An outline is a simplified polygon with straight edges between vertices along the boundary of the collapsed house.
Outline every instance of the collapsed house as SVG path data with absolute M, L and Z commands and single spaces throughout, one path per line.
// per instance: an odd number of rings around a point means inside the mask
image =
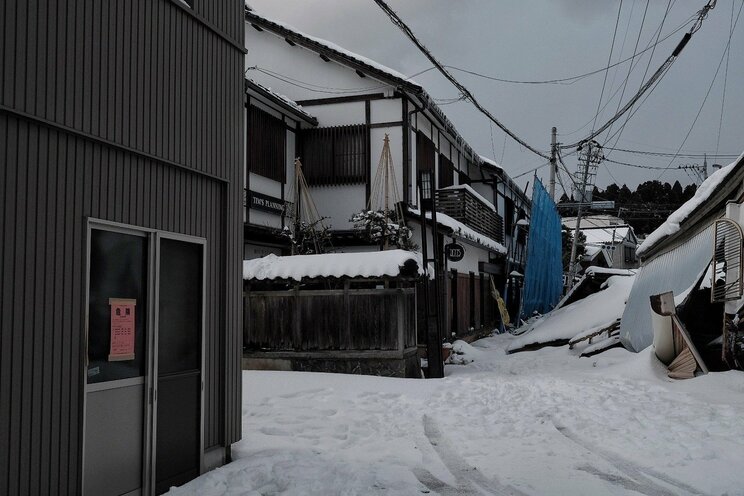
M 621 320 L 620 339 L 625 347 L 637 352 L 653 344 L 661 346 L 658 336 L 654 339 L 654 328 L 650 298 L 672 291 L 676 309 L 667 309 L 665 315 L 675 314 L 688 333 L 694 348 L 699 352 L 700 358 L 710 370 L 722 370 L 734 367 L 742 369 L 742 330 L 738 327 L 743 305 L 741 271 L 742 244 L 740 207 L 744 197 L 744 153 L 736 161 L 712 174 L 698 189 L 695 196 L 670 215 L 668 219 L 643 242 L 636 253 L 642 261 Z

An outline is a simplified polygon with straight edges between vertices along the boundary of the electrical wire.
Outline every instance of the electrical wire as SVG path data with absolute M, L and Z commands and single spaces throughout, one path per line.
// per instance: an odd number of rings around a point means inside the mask
M 665 157 L 692 158 L 737 158 L 739 154 L 728 154 L 706 153 L 699 153 L 695 154 L 691 153 L 683 153 L 675 154 L 671 152 L 658 152 L 611 147 L 604 147 L 605 150 L 609 150 L 642 155 Z
M 548 154 L 530 145 L 503 124 L 478 102 L 474 95 L 451 74 L 433 55 L 414 34 L 413 32 L 397 14 L 382 0 L 374 0 L 377 5 L 387 14 L 390 19 L 417 47 L 439 71 L 442 75 L 452 83 L 474 106 L 491 120 L 514 140 L 531 152 L 546 159 L 549 159 Z
M 641 78 L 642 83 L 644 81 L 649 67 L 653 58 L 656 46 L 678 32 L 689 24 L 696 16 L 694 15 L 689 17 L 677 28 L 662 39 L 660 37 L 668 12 L 667 10 L 662 21 L 652 34 L 645 49 L 636 53 L 637 60 L 631 63 L 629 70 L 630 72 L 641 63 L 641 55 L 650 49 L 652 51 L 644 74 Z M 568 133 L 562 133 L 561 136 L 570 136 L 585 128 L 594 121 L 595 117 L 593 116 L 583 125 L 579 128 Z M 603 112 L 605 107 L 611 102 L 621 89 L 619 86 L 600 111 Z M 622 100 L 622 96 L 618 102 L 618 107 L 615 112 L 618 113 Z M 626 84 L 630 76 L 629 73 L 624 83 Z M 626 124 L 630 117 L 626 115 L 626 121 L 623 126 Z M 673 5 L 673 1 L 671 0 L 669 5 Z M 631 57 L 625 60 L 630 60 L 634 57 Z M 656 36 L 656 40 L 654 43 L 654 36 Z
M 361 88 L 337 88 L 318 85 L 296 79 L 291 77 L 271 70 L 256 66 L 250 68 L 268 76 L 294 86 L 314 92 L 329 94 L 354 93 L 361 93 L 386 87 L 385 85 L 380 85 Z
M 719 124 L 716 143 L 716 155 L 719 149 L 721 132 L 724 114 L 727 83 L 730 54 L 730 43 L 726 53 L 726 61 L 723 87 L 721 105 L 721 111 L 719 120 Z M 730 39 L 733 33 L 734 9 L 734 4 L 732 1 L 732 6 L 730 22 L 730 30 L 729 37 Z
M 608 67 L 605 71 L 601 92 L 597 107 L 597 112 L 595 115 L 594 122 L 592 126 L 592 131 L 594 131 L 596 125 L 596 121 L 600 113 L 600 109 L 603 97 L 608 74 L 609 72 L 609 66 L 611 63 L 619 22 L 622 9 L 623 1 L 621 0 L 620 1 L 615 24 L 610 51 L 607 64 Z
M 649 79 L 643 84 L 639 90 L 623 107 L 623 108 L 598 129 L 593 131 L 590 135 L 583 139 L 574 143 L 567 145 L 561 145 L 560 148 L 574 148 L 585 142 L 593 139 L 602 133 L 623 115 L 633 107 L 643 95 L 663 77 L 688 43 L 692 37 L 702 26 L 703 21 L 707 18 L 708 13 L 715 7 L 717 0 L 708 0 L 708 3 L 697 13 L 697 19 L 689 30 L 675 48 L 672 53 Z
M 723 62 L 725 56 L 729 49 L 734 29 L 735 29 L 744 5 L 744 0 L 742 2 L 733 25 L 733 27 L 730 31 L 727 43 L 711 82 L 711 83 L 699 108 L 697 113 L 689 129 L 677 151 L 681 150 L 689 137 L 706 103 L 714 84 Z M 670 161 L 666 169 L 661 172 L 657 178 L 658 181 L 671 166 L 678 155 L 675 154 Z
M 645 23 L 647 13 L 650 2 L 650 0 L 646 0 L 646 5 L 644 10 L 642 19 L 634 47 L 632 59 L 622 86 L 622 91 L 617 103 L 616 114 L 619 110 L 632 72 L 632 71 L 635 66 L 634 62 Z M 612 129 L 611 125 L 607 132 L 609 136 Z M 626 30 L 626 36 L 630 23 L 630 16 L 628 26 Z M 661 27 L 658 32 L 661 33 Z M 632 8 L 631 10 L 631 16 L 632 14 Z M 621 54 L 623 49 L 621 48 Z
M 520 80 L 501 78 L 484 74 L 479 72 L 450 65 L 445 65 L 446 68 L 465 73 L 481 78 L 503 83 L 536 85 L 547 84 L 558 84 L 569 85 L 587 77 L 598 74 L 632 60 L 635 57 L 628 57 L 602 68 L 590 71 L 579 75 L 556 79 L 540 80 Z M 643 50 L 637 53 L 636 57 L 654 48 L 668 39 L 686 27 L 696 16 L 692 15 L 676 28 L 653 44 L 648 46 Z M 421 72 L 427 72 L 437 67 L 431 67 Z
M 613 146 L 616 146 L 620 139 L 624 130 L 631 118 L 643 104 L 653 91 L 655 85 L 644 98 L 640 105 L 630 113 L 626 115 L 625 121 L 617 132 L 604 141 L 609 142 L 612 138 L 616 136 Z M 669 0 L 663 17 L 657 31 L 657 43 L 662 30 L 669 13 L 676 0 Z M 648 60 L 646 68 L 641 79 L 641 83 L 645 80 L 651 65 L 655 51 L 655 46 L 652 50 Z M 608 130 L 608 135 L 611 133 Z

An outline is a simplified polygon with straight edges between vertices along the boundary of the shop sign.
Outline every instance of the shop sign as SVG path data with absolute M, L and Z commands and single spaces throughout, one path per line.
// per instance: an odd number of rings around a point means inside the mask
M 445 254 L 448 260 L 453 262 L 457 262 L 463 259 L 465 251 L 463 246 L 459 244 L 453 242 L 445 245 Z
M 278 215 L 282 215 L 284 212 L 285 201 L 281 199 L 252 191 L 248 191 L 248 202 L 249 208 L 264 211 Z

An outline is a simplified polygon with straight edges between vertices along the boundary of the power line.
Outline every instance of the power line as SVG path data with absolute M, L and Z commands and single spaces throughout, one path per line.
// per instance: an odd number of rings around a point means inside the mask
M 515 84 L 542 85 L 540 84 L 560 84 L 569 85 L 587 77 L 601 73 L 608 69 L 621 65 L 646 52 L 652 49 L 686 27 L 696 16 L 690 16 L 680 25 L 662 38 L 658 39 L 654 44 L 648 46 L 633 57 L 626 58 L 604 67 L 581 74 L 564 78 L 541 80 L 519 80 L 503 78 L 485 74 L 472 70 L 449 65 L 444 65 L 445 68 L 465 73 L 478 77 L 504 83 Z M 429 72 L 437 67 L 430 67 L 419 74 Z
M 664 157 L 692 158 L 737 158 L 739 154 L 728 154 L 706 153 L 699 153 L 695 154 L 691 153 L 681 153 L 677 154 L 670 152 L 658 152 L 611 147 L 605 147 L 606 150 L 616 151 L 635 154 Z
M 688 25 L 695 17 L 694 15 L 690 16 L 678 27 L 662 39 L 660 37 L 666 17 L 666 12 L 664 18 L 660 24 L 654 31 L 651 36 L 645 49 L 635 54 L 637 60 L 632 62 L 629 70 L 632 71 L 643 60 L 639 56 L 649 50 L 652 50 L 647 66 L 646 70 L 641 78 L 641 84 L 643 84 L 657 45 L 669 38 Z M 571 132 L 562 135 L 566 136 L 574 134 L 586 127 L 595 120 L 596 113 L 595 116 L 591 117 L 586 123 L 579 128 Z M 604 109 L 621 89 L 619 86 L 600 111 L 604 111 Z M 618 102 L 617 113 L 622 102 L 622 96 Z M 627 123 L 632 115 L 628 115 L 623 126 Z M 630 74 L 626 78 L 625 83 L 627 84 Z M 624 60 L 632 60 L 634 57 L 631 57 Z M 656 40 L 654 43 L 654 36 L 656 36 Z M 610 138 L 604 141 L 609 141 Z
M 445 78 L 449 80 L 475 107 L 490 119 L 500 128 L 512 138 L 525 148 L 539 156 L 549 160 L 547 153 L 538 150 L 519 137 L 512 131 L 503 124 L 478 102 L 474 95 L 451 74 L 432 54 L 415 35 L 412 31 L 398 15 L 382 0 L 374 0 L 377 5 L 386 13 L 392 22 L 400 28 L 403 32 L 418 48 L 423 53 Z
M 632 60 L 622 86 L 622 91 L 617 103 L 616 113 L 619 111 L 632 71 L 635 65 L 633 60 L 636 56 L 639 44 L 645 23 L 647 13 L 650 2 L 650 0 L 646 0 L 646 5 L 643 14 L 641 24 L 638 31 L 638 35 L 634 46 Z M 630 24 L 630 17 L 629 15 L 628 27 L 626 30 L 626 37 Z M 612 125 L 608 130 L 608 136 L 612 129 Z M 620 53 L 622 54 L 624 43 Z M 661 27 L 658 32 L 661 33 Z M 631 10 L 631 17 L 632 15 L 632 8 Z
M 730 43 L 727 48 L 726 55 L 726 61 L 721 106 L 721 111 L 719 120 L 719 124 L 716 143 L 716 153 L 718 153 L 720 141 L 720 138 L 723 120 L 725 105 L 726 89 L 727 85 L 728 73 L 730 54 Z M 734 9 L 734 4 L 732 1 L 732 6 L 730 22 L 730 29 L 729 38 L 730 40 L 733 33 Z
M 603 97 L 608 74 L 614 48 L 618 25 L 619 25 L 620 16 L 622 9 L 623 1 L 621 0 L 620 1 L 616 19 L 616 23 L 614 29 L 612 40 L 611 47 L 607 63 L 608 67 L 605 71 L 601 92 L 597 107 L 597 112 L 595 115 L 594 122 L 592 126 L 592 131 L 594 131 L 597 119 L 600 113 L 601 104 Z
M 655 48 L 660 36 L 669 13 L 676 0 L 669 0 L 657 32 L 657 42 L 652 50 L 648 60 L 646 68 L 641 79 L 641 83 L 640 89 L 647 75 L 655 53 Z M 627 115 L 624 122 L 621 126 L 618 131 L 606 140 L 609 142 L 613 137 L 617 136 L 613 145 L 616 146 L 619 141 L 626 126 L 637 111 L 645 102 L 655 88 L 654 86 L 635 109 Z
M 711 82 L 711 83 L 692 123 L 685 137 L 677 150 L 678 152 L 684 146 L 692 131 L 700 115 L 709 96 L 719 72 L 725 56 L 729 49 L 733 33 L 733 31 L 738 23 L 739 17 L 744 6 L 744 0 L 742 2 L 733 25 L 733 27 L 730 31 L 727 43 Z M 670 167 L 676 157 L 676 154 L 670 161 L 666 169 Z M 657 179 L 661 178 L 665 172 L 665 170 L 658 175 Z
M 652 86 L 659 80 L 660 80 L 680 54 L 695 33 L 701 28 L 703 20 L 707 17 L 709 11 L 715 8 L 717 0 L 708 0 L 708 3 L 697 13 L 697 19 L 689 30 L 678 44 L 672 53 L 649 79 L 644 83 L 636 94 L 627 102 L 625 106 L 602 126 L 583 139 L 575 143 L 568 145 L 562 145 L 561 148 L 574 148 L 578 146 L 582 143 L 593 139 L 603 132 L 629 110 L 643 95 Z

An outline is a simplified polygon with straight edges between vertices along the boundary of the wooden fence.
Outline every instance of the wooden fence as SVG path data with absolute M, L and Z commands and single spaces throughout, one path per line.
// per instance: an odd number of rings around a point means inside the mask
M 451 333 L 455 333 L 455 338 L 469 337 L 494 328 L 498 325 L 500 319 L 496 303 L 491 294 L 489 275 L 485 273 L 471 272 L 462 273 L 455 270 L 450 270 L 445 283 L 447 287 L 447 328 L 443 334 L 443 338 L 451 337 Z M 419 344 L 426 344 L 426 339 L 424 321 L 425 316 L 423 295 L 424 289 L 420 287 L 418 292 Z M 434 287 L 433 281 L 429 281 L 430 289 L 431 306 L 436 304 Z
M 244 347 L 246 351 L 262 350 L 269 351 L 328 351 L 335 350 L 356 351 L 377 350 L 402 351 L 416 346 L 416 305 L 414 288 L 380 289 L 348 289 L 322 290 L 247 291 L 244 295 Z

